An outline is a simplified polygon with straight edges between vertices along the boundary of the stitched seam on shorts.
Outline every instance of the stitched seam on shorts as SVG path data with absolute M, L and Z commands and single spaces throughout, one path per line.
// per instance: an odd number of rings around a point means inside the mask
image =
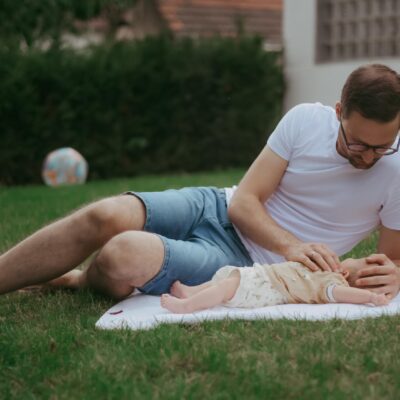
M 230 239 L 233 241 L 240 252 L 241 257 L 245 256 L 244 257 L 249 260 L 252 265 L 253 261 L 248 251 L 237 233 L 233 224 L 230 220 L 227 214 L 227 221 L 221 221 L 217 216 L 211 217 L 206 217 L 202 220 L 208 220 L 210 219 L 217 222 L 225 231 L 228 229 L 233 231 L 229 233 Z M 226 193 L 225 189 L 220 188 L 210 187 L 210 189 L 213 189 L 216 195 L 216 197 L 223 201 L 225 205 L 226 209 L 226 213 L 228 213 L 228 205 L 226 199 Z
M 234 241 L 234 242 L 241 253 L 244 256 L 249 260 L 250 260 L 252 266 L 253 262 L 252 259 L 248 251 L 241 240 L 233 226 L 232 227 L 232 233 L 230 233 L 234 236 L 230 238 Z
M 221 223 L 217 217 L 205 217 L 201 219 L 199 224 L 205 221 L 211 221 L 220 225 L 224 229 L 227 237 L 227 241 L 231 242 L 228 247 L 229 247 L 231 253 L 240 258 L 249 260 L 251 266 L 253 262 L 247 250 L 234 228 L 232 223 L 230 222 L 225 223 Z M 229 255 L 217 245 L 213 241 L 202 238 L 206 242 L 211 245 L 218 248 L 224 255 Z M 231 243 L 233 243 L 236 251 L 232 251 L 231 247 Z M 232 231 L 228 232 L 226 231 L 226 226 Z M 227 243 L 224 244 L 227 245 Z

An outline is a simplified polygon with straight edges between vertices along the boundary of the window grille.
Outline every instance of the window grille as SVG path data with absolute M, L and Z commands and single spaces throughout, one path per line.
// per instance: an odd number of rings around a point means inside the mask
M 348 60 L 375 57 L 393 57 L 400 56 L 400 0 L 317 0 L 317 47 L 316 56 L 317 62 Z

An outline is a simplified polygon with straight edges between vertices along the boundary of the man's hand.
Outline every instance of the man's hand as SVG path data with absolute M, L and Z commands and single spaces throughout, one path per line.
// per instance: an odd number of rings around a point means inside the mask
M 400 269 L 384 254 L 373 254 L 366 258 L 365 260 L 368 265 L 358 270 L 354 276 L 354 283 L 356 287 L 368 289 L 376 293 L 385 293 L 390 300 L 395 297 L 399 291 L 400 287 Z
M 318 243 L 298 243 L 288 247 L 283 255 L 288 261 L 294 261 L 302 263 L 312 271 L 324 270 L 325 271 L 341 271 L 341 265 L 338 256 L 326 245 Z

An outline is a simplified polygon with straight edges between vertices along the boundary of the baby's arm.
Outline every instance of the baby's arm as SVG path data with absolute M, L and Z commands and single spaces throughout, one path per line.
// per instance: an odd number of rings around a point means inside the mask
M 389 302 L 389 300 L 385 294 L 378 294 L 365 289 L 360 289 L 351 287 L 343 286 L 335 286 L 332 292 L 334 299 L 339 303 L 365 304 L 370 303 L 374 304 L 376 306 L 387 305 Z
M 161 300 L 161 306 L 175 313 L 192 313 L 192 312 L 210 308 L 221 304 L 231 299 L 235 294 L 240 282 L 240 272 L 235 269 L 228 277 L 217 282 L 212 282 L 208 285 L 203 284 L 205 288 L 186 298 L 179 298 L 166 294 L 162 295 Z

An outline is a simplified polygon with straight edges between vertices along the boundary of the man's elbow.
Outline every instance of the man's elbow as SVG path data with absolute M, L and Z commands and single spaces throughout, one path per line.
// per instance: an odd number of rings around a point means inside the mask
M 237 217 L 237 204 L 236 202 L 232 200 L 228 206 L 227 211 L 229 219 L 234 224 Z
M 245 206 L 246 204 L 244 199 L 238 196 L 233 196 L 233 197 L 228 207 L 228 216 L 231 222 L 235 224 L 240 223 L 241 218 L 244 213 L 245 215 Z

